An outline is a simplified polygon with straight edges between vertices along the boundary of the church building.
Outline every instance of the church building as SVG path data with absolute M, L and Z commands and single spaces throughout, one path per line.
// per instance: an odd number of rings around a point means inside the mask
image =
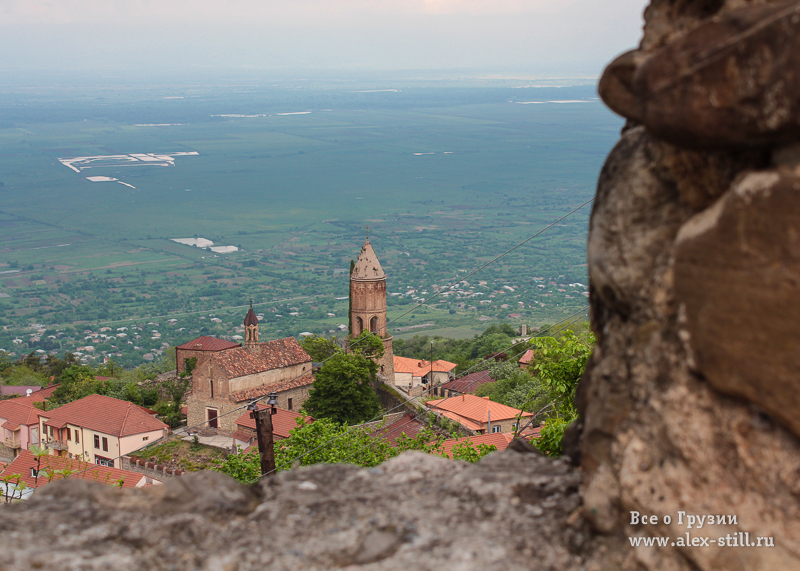
M 358 337 L 363 331 L 367 330 L 381 337 L 385 351 L 384 355 L 377 363 L 379 367 L 378 374 L 390 384 L 394 384 L 394 376 L 392 336 L 388 333 L 386 311 L 386 276 L 368 238 L 367 238 L 355 263 L 350 275 L 350 330 L 352 338 Z
M 178 362 L 190 355 L 198 358 L 192 373 L 192 394 L 187 397 L 187 426 L 193 426 L 206 422 L 207 426 L 229 432 L 237 431 L 236 421 L 242 414 L 232 412 L 252 399 L 265 396 L 274 390 L 278 396 L 278 408 L 297 411 L 308 397 L 308 393 L 314 380 L 312 373 L 312 359 L 293 337 L 264 342 L 258 342 L 258 320 L 251 306 L 244 320 L 245 334 L 245 345 L 221 346 L 210 339 L 221 341 L 215 338 L 199 338 L 179 347 Z

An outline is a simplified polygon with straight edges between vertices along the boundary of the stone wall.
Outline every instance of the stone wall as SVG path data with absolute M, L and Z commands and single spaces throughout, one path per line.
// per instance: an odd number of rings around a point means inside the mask
M 601 172 L 591 220 L 588 248 L 592 325 L 599 341 L 579 390 L 580 425 L 571 432 L 573 455 L 580 454 L 585 475 L 583 513 L 608 549 L 591 555 L 598 568 L 693 570 L 800 569 L 800 423 L 798 419 L 800 343 L 798 298 L 800 287 L 800 153 L 792 141 L 798 140 L 797 106 L 798 48 L 800 13 L 797 3 L 745 7 L 735 1 L 677 2 L 654 0 L 646 11 L 645 35 L 640 49 L 618 58 L 606 71 L 599 89 L 606 103 L 630 120 Z M 689 530 L 677 517 L 679 512 L 736 516 L 736 525 L 713 525 L 691 533 L 715 539 L 738 532 L 773 537 L 775 548 L 682 547 L 674 540 Z M 630 549 L 628 536 L 656 536 L 673 538 L 664 548 Z M 631 525 L 631 512 L 658 516 L 657 525 Z
M 184 475 L 187 473 L 179 469 L 164 466 L 151 462 L 147 462 L 141 459 L 128 456 L 122 456 L 121 461 L 121 469 L 139 473 L 153 478 L 162 482 L 172 478 Z
M 216 408 L 219 412 L 218 429 L 231 433 L 237 430 L 236 421 L 245 411 L 235 412 L 229 415 L 228 413 L 243 406 L 247 402 L 240 402 L 236 403 L 227 398 L 219 398 L 211 399 L 193 394 L 186 397 L 187 409 L 187 426 L 191 427 L 207 421 L 207 408 Z M 301 408 L 308 397 L 311 385 L 307 385 L 277 392 L 278 407 L 289 410 L 289 399 L 292 399 L 292 410 L 296 412 Z
M 478 466 L 412 451 L 373 469 L 323 464 L 282 472 L 248 488 L 216 472 L 193 473 L 142 490 L 121 490 L 82 480 L 57 481 L 38 491 L 31 500 L 0 508 L 5 511 L 0 519 L 0 568 L 11 571 L 36 569 L 66 571 L 101 569 L 108 571 L 272 570 L 277 571 L 348 569 L 399 571 L 536 569 L 540 571 L 579 571 L 581 559 L 579 547 L 589 535 L 577 513 L 579 476 L 565 461 L 550 462 L 538 454 L 507 451 L 489 455 Z

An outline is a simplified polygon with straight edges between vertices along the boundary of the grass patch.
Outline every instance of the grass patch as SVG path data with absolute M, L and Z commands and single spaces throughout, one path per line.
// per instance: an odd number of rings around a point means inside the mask
M 132 454 L 131 456 L 148 462 L 152 462 L 172 468 L 177 468 L 188 471 L 199 471 L 212 468 L 222 462 L 226 457 L 223 451 L 206 445 L 192 443 L 180 440 L 175 440 Z

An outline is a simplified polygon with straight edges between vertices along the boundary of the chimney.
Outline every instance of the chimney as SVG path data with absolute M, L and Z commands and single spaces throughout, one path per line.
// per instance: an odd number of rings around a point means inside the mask
M 487 409 L 487 434 L 491 433 L 491 414 L 490 410 Z
M 523 336 L 523 337 L 527 335 L 527 325 L 523 324 L 521 327 L 521 336 Z
M 33 391 L 30 388 L 26 390 L 26 396 L 29 397 L 30 397 Z

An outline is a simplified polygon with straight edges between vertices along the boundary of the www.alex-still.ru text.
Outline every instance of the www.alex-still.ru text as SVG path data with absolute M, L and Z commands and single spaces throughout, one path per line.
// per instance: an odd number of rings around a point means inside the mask
M 739 531 L 715 537 L 707 536 L 692 535 L 688 532 L 674 538 L 666 537 L 628 537 L 632 547 L 768 547 L 774 547 L 774 537 L 751 536 L 749 532 L 743 532 Z M 686 529 L 700 529 L 706 526 L 739 525 L 737 515 L 694 515 L 679 511 L 674 519 L 669 515 L 644 515 L 636 511 L 631 511 L 630 525 L 645 526 L 662 524 L 671 525 L 675 520 L 675 524 L 685 526 Z

